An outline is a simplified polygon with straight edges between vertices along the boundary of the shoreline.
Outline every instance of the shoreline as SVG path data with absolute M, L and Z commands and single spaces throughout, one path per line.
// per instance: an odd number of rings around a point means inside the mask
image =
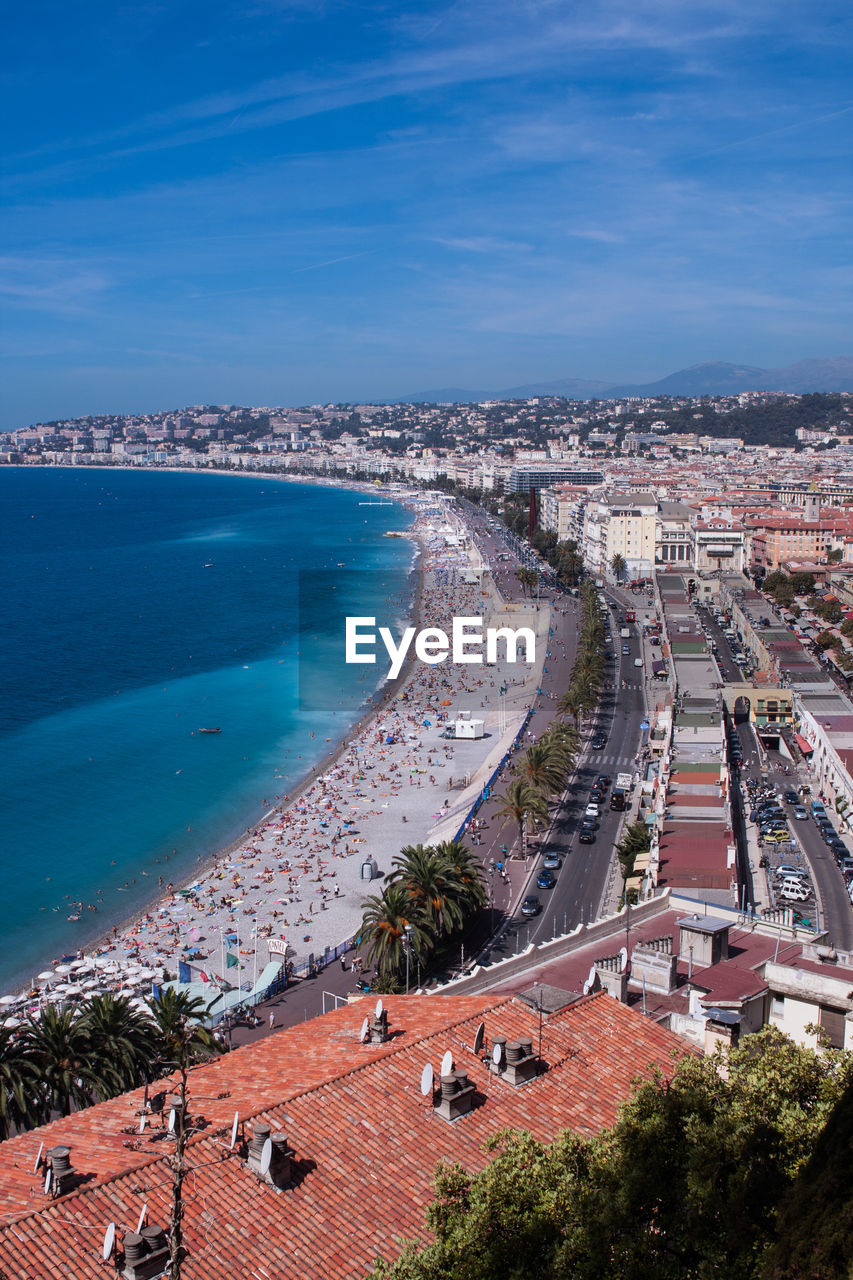
M 109 969 L 85 988 L 125 989 L 178 973 L 180 960 L 189 962 L 193 993 L 216 999 L 226 969 L 239 963 L 234 985 L 246 993 L 254 984 L 245 980 L 252 968 L 257 981 L 267 962 L 258 943 L 278 939 L 274 957 L 280 960 L 282 943 L 301 969 L 315 954 L 322 962 L 357 935 L 370 879 L 388 874 L 402 847 L 458 827 L 482 779 L 484 767 L 525 717 L 534 698 L 542 664 L 520 668 L 501 659 L 496 664 L 438 666 L 416 662 L 411 656 L 396 680 L 382 682 L 358 716 L 285 797 L 268 807 L 230 842 L 220 846 L 165 887 L 86 943 L 86 961 L 53 961 L 82 981 L 80 972 Z M 415 548 L 410 571 L 409 616 L 420 625 L 427 605 L 435 626 L 455 614 L 505 616 L 505 603 L 490 576 L 481 581 L 461 534 L 467 523 L 461 514 L 410 490 L 394 500 L 414 513 L 413 525 L 401 533 Z M 443 738 L 444 725 L 465 714 L 484 717 L 485 736 L 475 741 Z M 525 618 L 511 605 L 513 625 L 532 623 L 545 640 L 549 614 L 529 607 Z M 236 953 L 225 962 L 225 938 Z M 62 1000 L 68 997 L 53 991 L 45 998 Z
M 338 738 L 295 782 L 284 798 L 250 818 L 248 813 L 242 817 L 245 823 L 229 841 L 217 844 L 193 867 L 187 866 L 176 874 L 180 886 L 192 884 L 198 877 L 211 872 L 244 846 L 254 830 L 269 822 L 299 800 L 317 777 L 334 765 L 346 749 L 350 739 L 362 732 L 367 724 L 378 717 L 408 677 L 413 658 L 410 654 L 401 673 L 393 682 L 385 681 L 370 694 L 352 722 L 342 729 Z M 109 919 L 98 920 L 95 931 L 74 935 L 71 927 L 67 932 L 68 947 L 59 948 L 53 959 L 46 951 L 26 969 L 4 981 L 0 989 L 0 995 L 20 991 L 30 973 L 58 964 L 68 955 L 91 955 L 112 944 L 114 938 L 132 928 L 164 902 L 166 887 L 152 884 L 152 890 L 128 911 L 117 910 Z M 407 607 L 415 626 L 420 626 L 423 590 L 423 548 L 419 539 L 410 531 L 418 516 L 411 499 L 418 493 L 410 490 L 388 498 L 389 505 L 406 510 L 412 517 L 412 525 L 396 535 L 409 541 L 412 552 L 410 564 L 406 570 L 406 589 Z M 241 472 L 205 468 L 200 470 L 209 475 L 242 476 L 257 480 L 280 480 L 360 494 L 376 492 L 376 487 L 359 481 L 347 482 L 337 479 L 326 481 L 263 473 Z M 111 465 L 74 468 L 40 465 L 39 470 L 121 471 L 134 473 L 156 469 Z M 175 474 L 198 474 L 195 468 L 164 468 L 155 470 Z M 26 471 L 32 468 L 10 463 L 10 469 Z

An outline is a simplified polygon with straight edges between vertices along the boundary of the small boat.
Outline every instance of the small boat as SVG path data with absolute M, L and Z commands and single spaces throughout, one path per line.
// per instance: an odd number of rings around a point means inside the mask
M 217 734 L 221 732 L 221 727 L 201 727 L 199 730 L 200 733 L 209 734 Z

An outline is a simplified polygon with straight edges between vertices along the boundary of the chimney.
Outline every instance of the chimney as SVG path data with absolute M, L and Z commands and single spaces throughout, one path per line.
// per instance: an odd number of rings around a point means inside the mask
M 440 1076 L 440 1099 L 434 1110 L 448 1121 L 453 1121 L 470 1112 L 472 1108 L 475 1086 L 468 1083 L 467 1073 L 462 1071 L 454 1071 L 449 1074 Z
M 76 1179 L 76 1174 L 70 1162 L 70 1147 L 59 1145 L 48 1149 L 46 1157 L 50 1164 L 52 1174 L 50 1191 L 55 1196 L 59 1196 L 70 1190 Z
M 125 1233 L 123 1244 L 124 1250 L 124 1266 L 121 1273 L 125 1280 L 150 1280 L 154 1277 L 162 1275 L 169 1256 L 169 1247 L 164 1229 L 158 1225 L 152 1224 L 143 1228 L 141 1233 L 129 1232 Z
M 666 936 L 635 945 L 631 955 L 631 970 L 630 987 L 635 988 L 644 988 L 653 992 L 668 994 L 675 990 L 678 958 L 673 952 L 673 936 Z
M 601 987 L 622 1003 L 627 1003 L 627 970 L 622 968 L 622 956 L 620 952 L 616 955 L 597 959 L 593 962 L 596 976 Z
M 387 1010 L 383 1008 L 379 1014 L 374 1014 L 369 1027 L 369 1043 L 372 1045 L 385 1043 L 388 1038 L 388 1017 Z
M 289 1187 L 292 1183 L 292 1159 L 295 1152 L 289 1145 L 286 1135 L 280 1131 L 272 1134 L 270 1125 L 265 1123 L 256 1123 L 253 1128 L 252 1135 L 249 1145 L 247 1163 L 257 1176 L 270 1184 L 279 1188 Z M 271 1141 L 271 1159 L 267 1173 L 261 1174 L 261 1158 L 267 1140 Z
M 502 1074 L 503 1079 L 514 1086 L 518 1086 L 536 1078 L 538 1071 L 538 1057 L 533 1053 L 531 1037 L 521 1037 L 517 1040 L 506 1044 L 506 1067 Z

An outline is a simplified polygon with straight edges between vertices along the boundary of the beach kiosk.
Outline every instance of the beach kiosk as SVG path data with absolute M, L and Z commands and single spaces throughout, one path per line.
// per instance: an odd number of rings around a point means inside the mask
M 472 718 L 470 711 L 460 711 L 457 716 L 455 724 L 455 738 L 460 739 L 476 740 L 484 737 L 484 720 Z

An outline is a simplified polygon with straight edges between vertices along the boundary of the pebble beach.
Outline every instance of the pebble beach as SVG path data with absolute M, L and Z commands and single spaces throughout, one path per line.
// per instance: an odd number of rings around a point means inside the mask
M 381 892 L 383 880 L 403 846 L 453 837 L 492 770 L 522 724 L 536 692 L 546 644 L 537 643 L 537 664 L 427 665 L 417 661 L 335 751 L 325 766 L 272 809 L 239 844 L 200 869 L 190 882 L 159 885 L 161 898 L 84 954 L 67 953 L 40 974 L 32 990 L 2 997 L 5 1009 L 20 1016 L 36 1012 L 42 1001 L 58 1002 L 110 990 L 139 999 L 150 994 L 152 983 L 177 978 L 181 961 L 212 1000 L 225 985 L 249 990 L 270 962 L 282 962 L 282 950 L 298 972 L 313 956 L 317 962 L 357 935 L 366 895 Z M 421 624 L 450 629 L 452 616 L 482 616 L 485 624 L 504 607 L 488 573 L 480 583 L 459 526 L 453 531 L 433 513 L 418 512 L 409 533 L 419 546 Z M 484 736 L 470 741 L 444 737 L 447 726 L 464 713 L 484 721 Z M 547 604 L 536 619 L 537 630 L 548 636 Z

